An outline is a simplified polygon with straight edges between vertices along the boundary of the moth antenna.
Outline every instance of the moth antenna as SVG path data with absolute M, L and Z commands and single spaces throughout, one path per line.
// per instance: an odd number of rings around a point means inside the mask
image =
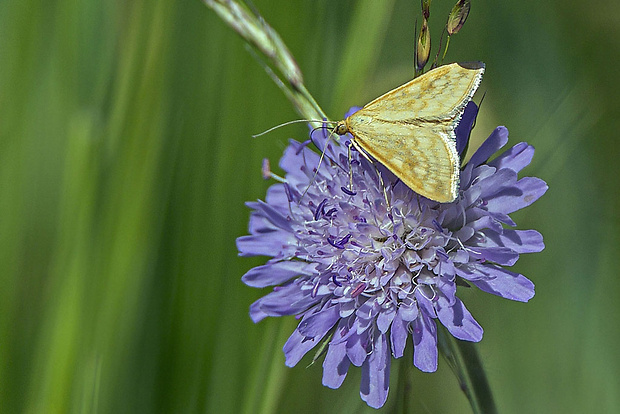
M 475 117 L 474 118 L 473 122 L 468 135 L 468 146 L 470 141 L 471 133 L 476 125 L 478 115 L 480 111 L 480 109 L 486 95 L 486 91 L 485 91 L 478 105 L 478 109 Z
M 311 130 L 310 135 L 310 140 L 319 151 L 323 151 L 324 147 L 329 143 L 329 136 L 326 140 L 325 143 L 322 149 L 315 141 L 313 135 L 315 132 L 323 128 L 325 128 L 325 126 L 320 126 L 322 127 L 316 127 Z M 330 136 L 334 133 L 335 127 L 330 128 Z M 324 123 L 329 123 L 334 124 L 334 122 L 330 121 L 324 121 Z
M 431 64 L 431 69 L 435 69 L 438 65 L 438 61 L 439 55 L 441 51 L 443 43 L 443 37 L 445 32 L 446 34 L 446 26 L 443 27 L 442 33 L 440 37 L 438 50 L 437 50 L 432 66 Z M 442 60 L 440 64 L 444 63 L 443 62 L 443 58 L 442 56 Z M 445 58 L 445 54 L 444 52 L 444 56 Z M 444 51 L 447 52 L 447 51 L 448 50 Z
M 279 128 L 290 125 L 295 123 L 299 123 L 303 122 L 305 123 L 314 122 L 326 124 L 333 123 L 332 121 L 317 120 L 297 119 L 299 120 L 294 120 L 283 123 L 275 126 L 269 129 L 258 134 L 251 136 L 254 138 L 262 136 Z
M 480 109 L 486 95 L 486 91 L 484 91 L 483 95 L 478 105 L 478 113 L 477 113 L 471 128 L 470 133 L 471 135 L 471 130 L 476 126 L 477 116 L 480 111 Z
M 417 56 L 417 18 L 416 18 L 414 26 L 414 43 L 413 60 L 414 76 L 412 77 L 416 78 L 420 74 L 417 68 L 416 58 Z

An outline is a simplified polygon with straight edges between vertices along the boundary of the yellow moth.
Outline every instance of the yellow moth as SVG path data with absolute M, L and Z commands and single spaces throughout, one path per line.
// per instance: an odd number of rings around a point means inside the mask
M 336 125 L 335 132 L 340 135 L 349 133 L 353 136 L 352 145 L 370 155 L 390 170 L 409 187 L 420 195 L 439 202 L 452 202 L 458 196 L 460 161 L 456 146 L 455 129 L 466 105 L 471 99 L 481 81 L 485 65 L 480 62 L 456 63 L 440 66 L 379 97 Z

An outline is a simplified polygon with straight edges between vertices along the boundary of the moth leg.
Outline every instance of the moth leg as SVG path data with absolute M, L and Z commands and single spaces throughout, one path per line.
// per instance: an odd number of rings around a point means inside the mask
M 352 193 L 354 191 L 353 188 L 353 178 L 351 162 L 352 161 L 351 148 L 353 144 L 353 140 L 351 140 L 347 146 L 348 159 L 349 169 L 348 173 L 349 175 L 349 189 Z
M 375 163 L 373 163 L 373 166 L 379 179 L 380 183 L 383 193 L 386 204 L 386 208 L 390 211 L 391 211 L 391 207 L 390 203 L 388 199 L 386 187 L 383 180 L 381 172 L 378 169 Z
M 311 186 L 316 180 L 316 176 L 317 176 L 324 159 L 325 158 L 328 145 L 334 134 L 334 130 L 330 130 L 328 137 L 325 142 L 321 155 L 312 179 L 307 186 L 301 195 L 299 202 L 301 201 Z M 314 145 L 318 148 L 316 144 Z M 331 159 L 328 155 L 327 157 Z
M 356 143 L 353 138 L 349 147 L 349 161 L 351 158 L 350 151 L 351 145 L 355 147 L 358 152 L 359 152 L 372 164 L 379 179 L 380 185 L 381 186 L 388 211 L 391 210 L 391 205 L 388 199 L 386 187 L 383 180 L 382 175 L 378 169 L 375 162 L 371 159 L 367 153 Z M 350 177 L 351 185 L 352 187 L 352 174 Z M 351 174 L 351 167 L 350 172 Z

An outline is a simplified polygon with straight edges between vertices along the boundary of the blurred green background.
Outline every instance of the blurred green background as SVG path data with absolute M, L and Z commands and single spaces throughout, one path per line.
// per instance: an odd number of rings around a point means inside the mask
M 262 260 L 237 257 L 235 238 L 246 233 L 249 213 L 243 202 L 263 197 L 268 184 L 260 178 L 261 158 L 269 157 L 275 165 L 289 137 L 306 140 L 306 126 L 292 126 L 254 140 L 250 135 L 297 117 L 291 106 L 244 47 L 242 40 L 200 1 L 1 0 L 0 5 L 0 411 L 4 413 L 92 413 L 373 412 L 359 398 L 359 369 L 352 369 L 341 390 L 321 387 L 321 366 L 306 359 L 293 369 L 285 368 L 281 348 L 296 323 L 292 317 L 252 324 L 248 316 L 248 305 L 264 293 L 241 284 L 240 275 Z M 523 256 L 515 268 L 535 282 L 538 293 L 529 304 L 512 303 L 478 291 L 463 292 L 464 301 L 486 331 L 479 346 L 500 412 L 620 412 L 620 313 L 619 242 L 619 110 L 620 4 L 616 1 L 534 1 L 506 2 L 474 0 L 467 25 L 452 41 L 447 61 L 483 60 L 488 67 L 481 89 L 486 95 L 473 138 L 479 142 L 499 124 L 510 128 L 510 145 L 525 140 L 538 148 L 533 163 L 524 173 L 545 178 L 551 189 L 538 203 L 514 216 L 521 229 L 535 228 L 543 233 L 547 248 L 543 253 Z M 414 22 L 420 16 L 419 1 L 300 1 L 254 0 L 255 5 L 282 37 L 298 61 L 310 91 L 333 119 L 411 78 Z M 446 363 L 442 359 L 437 374 L 416 373 L 413 396 L 418 413 L 469 412 L 468 405 Z M 430 24 L 434 47 L 453 1 L 433 1 Z

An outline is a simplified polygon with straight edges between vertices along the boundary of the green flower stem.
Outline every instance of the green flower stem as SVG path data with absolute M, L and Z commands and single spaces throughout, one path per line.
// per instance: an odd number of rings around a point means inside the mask
M 309 120 L 327 120 L 328 118 L 304 85 L 302 74 L 292 55 L 277 32 L 265 22 L 263 18 L 256 12 L 252 12 L 245 4 L 232 0 L 203 0 L 207 6 L 214 10 L 222 20 L 237 32 L 250 45 L 256 48 L 276 70 L 274 71 L 267 63 L 263 65 L 270 76 L 291 102 L 302 117 Z M 319 123 L 313 123 L 313 127 L 321 126 Z
M 438 330 L 438 344 L 443 355 L 459 381 L 461 389 L 466 395 L 475 414 L 493 414 L 498 412 L 496 408 L 485 372 L 475 344 L 471 342 L 458 340 L 446 332 L 445 328 L 441 327 Z

